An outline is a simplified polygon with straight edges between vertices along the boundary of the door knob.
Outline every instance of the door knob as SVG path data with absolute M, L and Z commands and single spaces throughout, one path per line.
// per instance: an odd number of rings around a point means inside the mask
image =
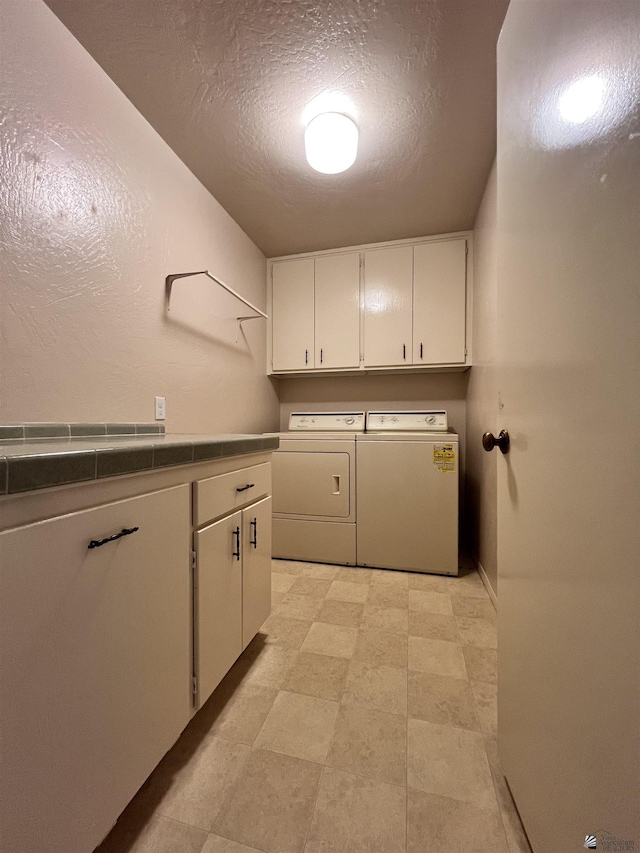
M 497 445 L 504 455 L 509 452 L 510 444 L 509 433 L 505 430 L 501 430 L 501 431 L 496 439 L 491 432 L 484 433 L 482 439 L 483 448 L 488 452 L 492 450 Z

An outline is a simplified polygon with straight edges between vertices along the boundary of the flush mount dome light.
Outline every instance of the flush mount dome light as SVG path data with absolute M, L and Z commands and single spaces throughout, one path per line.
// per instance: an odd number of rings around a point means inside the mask
M 305 148 L 307 161 L 314 170 L 326 174 L 336 174 L 344 171 L 354 164 L 357 155 L 358 139 L 358 130 L 354 121 L 346 115 L 338 112 L 328 112 L 316 116 L 308 124 L 305 131 Z

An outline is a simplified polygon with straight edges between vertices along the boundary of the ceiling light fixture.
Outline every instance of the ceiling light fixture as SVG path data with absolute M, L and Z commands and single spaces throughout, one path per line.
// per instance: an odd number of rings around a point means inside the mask
M 358 129 L 354 121 L 348 116 L 342 113 L 334 112 L 329 112 L 318 115 L 310 121 L 305 130 L 305 149 L 307 161 L 312 168 L 319 172 L 326 174 L 336 174 L 347 170 L 355 161 L 357 155 L 358 141 Z

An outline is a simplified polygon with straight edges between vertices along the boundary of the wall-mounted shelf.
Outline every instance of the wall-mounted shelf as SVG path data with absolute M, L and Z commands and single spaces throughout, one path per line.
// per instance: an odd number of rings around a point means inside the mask
M 188 277 L 200 275 L 205 275 L 246 306 L 252 310 L 255 314 L 240 316 L 236 317 L 239 330 L 244 320 L 263 318 L 268 319 L 267 315 L 225 283 L 213 275 L 207 270 L 198 271 L 167 275 L 165 281 L 165 303 L 166 311 L 169 312 L 172 287 L 175 280 Z

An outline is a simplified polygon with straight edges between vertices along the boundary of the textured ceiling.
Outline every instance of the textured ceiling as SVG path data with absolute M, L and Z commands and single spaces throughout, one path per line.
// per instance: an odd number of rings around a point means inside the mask
M 495 151 L 495 50 L 508 0 L 45 0 L 165 140 L 268 256 L 467 229 L 472 226 Z M 306 164 L 303 141 L 305 108 L 316 98 L 333 92 L 351 101 L 361 136 L 356 165 L 341 175 L 320 175 Z

